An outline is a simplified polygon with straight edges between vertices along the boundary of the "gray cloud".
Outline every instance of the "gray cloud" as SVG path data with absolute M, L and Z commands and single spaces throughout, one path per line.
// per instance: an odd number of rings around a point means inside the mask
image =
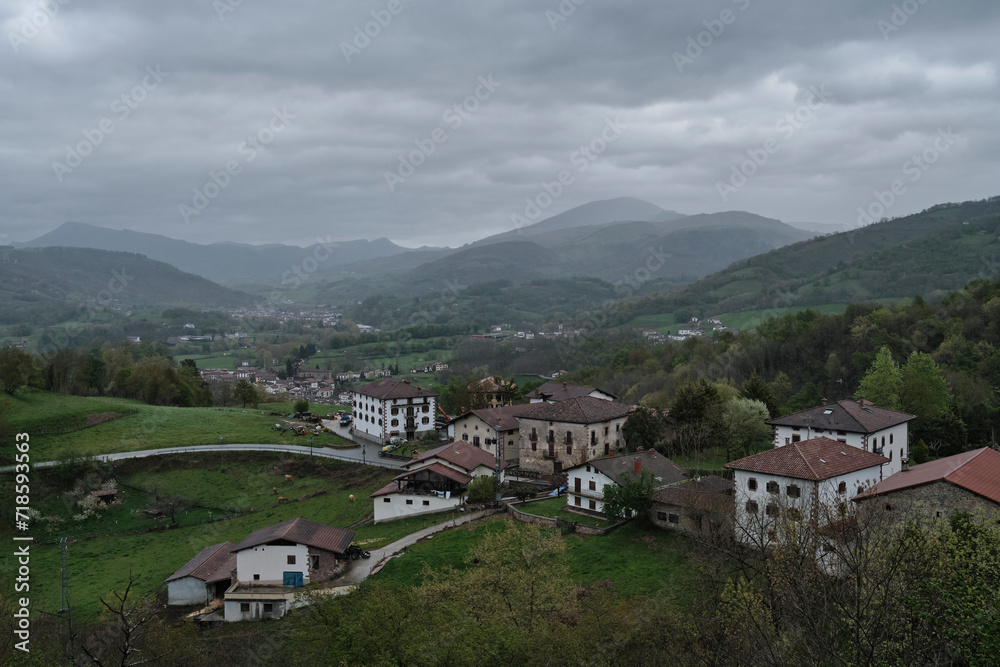
M 565 168 L 574 179 L 544 213 L 549 216 L 590 200 L 628 195 L 684 212 L 742 209 L 782 219 L 854 224 L 858 210 L 901 174 L 907 161 L 932 145 L 939 131 L 949 128 L 957 138 L 886 213 L 900 216 L 936 203 L 997 195 L 990 175 L 998 154 L 998 59 L 994 43 L 1000 22 L 1000 7 L 987 1 L 811 2 L 749 0 L 581 2 L 512 0 L 478 3 L 373 0 L 359 3 L 300 2 L 289 5 L 244 1 L 149 3 L 0 0 L 0 131 L 5 139 L 0 147 L 0 230 L 13 240 L 29 239 L 69 220 L 160 233 L 188 240 L 307 243 L 327 234 L 346 239 L 386 236 L 404 244 L 458 245 L 512 227 L 511 217 Z M 581 171 L 572 154 L 598 138 L 609 119 L 628 117 L 626 129 Z M 778 142 L 763 164 L 723 201 L 718 187 L 770 140 Z M 422 163 L 390 190 L 385 173 L 402 174 L 400 160 Z M 831 96 L 802 113 L 816 87 L 825 85 Z M 790 134 L 782 118 L 803 116 Z M 484 95 L 480 77 L 500 84 Z M 152 82 L 147 67 L 165 74 Z M 208 205 L 197 211 L 198 191 Z M 275 109 L 284 119 L 272 129 Z

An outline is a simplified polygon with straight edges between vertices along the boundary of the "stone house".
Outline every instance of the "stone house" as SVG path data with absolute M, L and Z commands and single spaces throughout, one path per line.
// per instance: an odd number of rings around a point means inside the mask
M 518 439 L 519 423 L 517 417 L 535 407 L 529 404 L 518 405 L 471 410 L 455 418 L 448 423 L 449 434 L 457 440 L 463 440 L 496 456 L 496 427 L 499 426 L 504 445 L 504 460 L 511 461 L 518 459 L 519 454 Z
M 683 533 L 696 537 L 709 537 L 721 531 L 732 531 L 734 481 L 713 475 L 687 480 L 654 492 L 651 520 L 658 527 Z

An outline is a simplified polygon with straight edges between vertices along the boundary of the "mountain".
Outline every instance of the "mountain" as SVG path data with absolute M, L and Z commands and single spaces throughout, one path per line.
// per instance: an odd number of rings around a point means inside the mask
M 172 266 L 137 254 L 81 248 L 23 248 L 0 247 L 0 324 L 30 322 L 38 324 L 77 319 L 74 315 L 83 312 L 144 308 L 159 309 L 166 306 L 181 305 L 193 308 L 235 307 L 249 304 L 254 300 L 250 295 L 223 287 L 199 276 L 183 272 Z
M 986 200 L 941 204 L 919 213 L 797 243 L 735 262 L 727 268 L 706 277 L 673 294 L 650 296 L 634 304 L 634 314 L 673 312 L 677 308 L 693 309 L 706 315 L 791 306 L 799 307 L 851 303 L 920 296 L 932 298 L 960 288 L 975 278 L 995 279 L 1000 272 L 1000 196 Z
M 206 245 L 187 242 L 160 235 L 126 230 L 117 230 L 76 222 L 67 222 L 49 233 L 15 247 L 74 247 L 138 253 L 208 279 L 232 285 L 268 278 L 275 278 L 302 265 L 306 257 L 325 258 L 319 264 L 324 272 L 346 263 L 370 260 L 394 255 L 410 250 L 393 244 L 389 239 L 336 241 L 329 237 L 325 242 L 304 248 L 279 244 L 253 245 L 234 242 L 225 242 Z

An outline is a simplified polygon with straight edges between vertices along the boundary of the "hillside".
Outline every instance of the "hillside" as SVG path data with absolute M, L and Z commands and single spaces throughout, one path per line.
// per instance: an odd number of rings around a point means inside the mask
M 301 264 L 306 257 L 328 256 L 320 265 L 324 271 L 343 264 L 385 257 L 409 251 L 386 239 L 341 241 L 331 239 L 320 248 L 316 244 L 305 248 L 279 244 L 255 245 L 231 242 L 204 245 L 179 240 L 160 235 L 124 230 L 116 230 L 82 223 L 68 222 L 50 232 L 16 247 L 76 247 L 143 254 L 152 259 L 170 264 L 184 271 L 232 286 L 240 282 L 263 278 L 275 278 Z
M 0 324 L 30 322 L 38 324 L 75 319 L 74 315 L 89 309 L 155 307 L 182 305 L 195 308 L 244 306 L 253 300 L 250 295 L 220 286 L 199 276 L 183 272 L 172 266 L 137 254 L 78 248 L 34 248 L 18 249 L 0 246 Z
M 1000 268 L 1000 196 L 986 200 L 935 206 L 920 213 L 806 241 L 744 259 L 677 292 L 649 297 L 635 304 L 634 314 L 671 312 L 678 307 L 693 308 L 706 315 L 744 310 L 870 301 L 919 295 L 932 296 L 961 287 L 974 277 L 993 278 Z

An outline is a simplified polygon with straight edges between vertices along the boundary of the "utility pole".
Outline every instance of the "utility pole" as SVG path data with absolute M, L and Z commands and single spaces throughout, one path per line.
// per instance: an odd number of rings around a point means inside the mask
M 503 442 L 501 428 L 501 418 L 498 416 L 495 428 L 495 456 L 496 460 L 495 475 L 495 506 L 499 507 L 502 496 L 501 485 L 501 480 L 503 456 Z

